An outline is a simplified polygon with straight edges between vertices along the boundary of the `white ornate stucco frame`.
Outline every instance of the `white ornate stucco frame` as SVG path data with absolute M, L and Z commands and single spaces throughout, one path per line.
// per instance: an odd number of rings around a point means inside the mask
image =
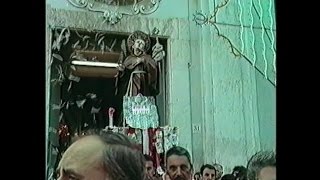
M 77 8 L 89 10 L 89 11 L 102 13 L 103 15 L 104 22 L 107 22 L 111 24 L 115 24 L 119 22 L 123 17 L 123 15 L 130 15 L 130 16 L 139 14 L 146 15 L 150 14 L 156 11 L 158 8 L 161 0 L 130 0 L 131 3 L 128 5 L 119 5 L 120 0 L 113 0 L 118 2 L 117 5 L 107 4 L 109 3 L 104 2 L 100 2 L 96 0 L 67 0 L 70 4 Z

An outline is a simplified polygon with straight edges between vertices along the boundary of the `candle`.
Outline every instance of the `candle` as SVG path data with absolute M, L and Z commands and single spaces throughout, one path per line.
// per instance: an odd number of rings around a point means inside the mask
M 113 127 L 113 115 L 115 111 L 115 109 L 111 107 L 110 107 L 108 111 L 109 119 L 109 127 Z

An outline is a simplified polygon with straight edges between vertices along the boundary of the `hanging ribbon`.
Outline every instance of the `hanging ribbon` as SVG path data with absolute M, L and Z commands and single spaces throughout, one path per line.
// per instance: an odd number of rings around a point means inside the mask
M 141 130 L 143 131 L 143 143 L 142 141 L 143 147 L 143 154 L 145 154 L 149 155 L 149 138 L 148 129 Z

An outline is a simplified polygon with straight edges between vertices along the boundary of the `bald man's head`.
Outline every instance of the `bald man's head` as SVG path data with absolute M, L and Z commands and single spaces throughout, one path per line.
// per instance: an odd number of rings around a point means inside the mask
M 99 163 L 98 162 L 102 163 L 102 157 L 106 146 L 101 139 L 97 136 L 95 136 L 91 135 L 91 136 L 84 137 L 80 139 L 74 143 L 67 149 L 62 158 L 59 164 L 59 168 L 61 166 L 67 167 L 65 166 L 81 166 L 81 168 L 88 168 L 86 167 L 93 165 L 91 164 L 95 162 Z
M 59 180 L 62 180 L 66 177 L 74 176 L 80 180 L 94 179 L 97 180 L 110 180 L 121 177 L 124 179 L 133 180 L 141 180 L 144 176 L 144 160 L 141 152 L 133 148 L 134 146 L 127 137 L 119 133 L 107 132 L 103 131 L 98 135 L 90 135 L 79 139 L 70 146 L 63 155 L 58 167 L 60 174 Z

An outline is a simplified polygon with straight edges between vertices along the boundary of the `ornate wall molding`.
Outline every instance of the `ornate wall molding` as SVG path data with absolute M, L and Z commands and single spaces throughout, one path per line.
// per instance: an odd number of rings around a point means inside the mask
M 170 19 L 148 18 L 136 16 L 124 16 L 120 22 L 114 25 L 110 25 L 106 23 L 101 23 L 101 19 L 99 14 L 88 11 L 73 11 L 61 9 L 52 8 L 51 6 L 47 6 L 47 25 L 52 28 L 57 27 L 66 27 L 70 28 L 83 29 L 91 31 L 97 30 L 100 31 L 116 32 L 128 34 L 136 30 L 140 30 L 146 33 L 151 34 L 155 33 L 153 29 L 157 28 L 159 32 L 158 32 L 157 36 L 169 38 L 171 40 L 175 39 L 184 40 L 188 40 L 189 36 L 188 25 L 189 25 L 189 21 L 182 19 L 175 19 L 177 18 Z
M 75 7 L 82 9 L 88 10 L 94 12 L 102 13 L 102 14 L 104 21 L 108 23 L 113 25 L 119 22 L 123 17 L 123 15 L 127 15 L 131 16 L 140 14 L 145 15 L 151 14 L 151 13 L 155 12 L 158 8 L 161 0 L 67 0 L 69 3 Z

